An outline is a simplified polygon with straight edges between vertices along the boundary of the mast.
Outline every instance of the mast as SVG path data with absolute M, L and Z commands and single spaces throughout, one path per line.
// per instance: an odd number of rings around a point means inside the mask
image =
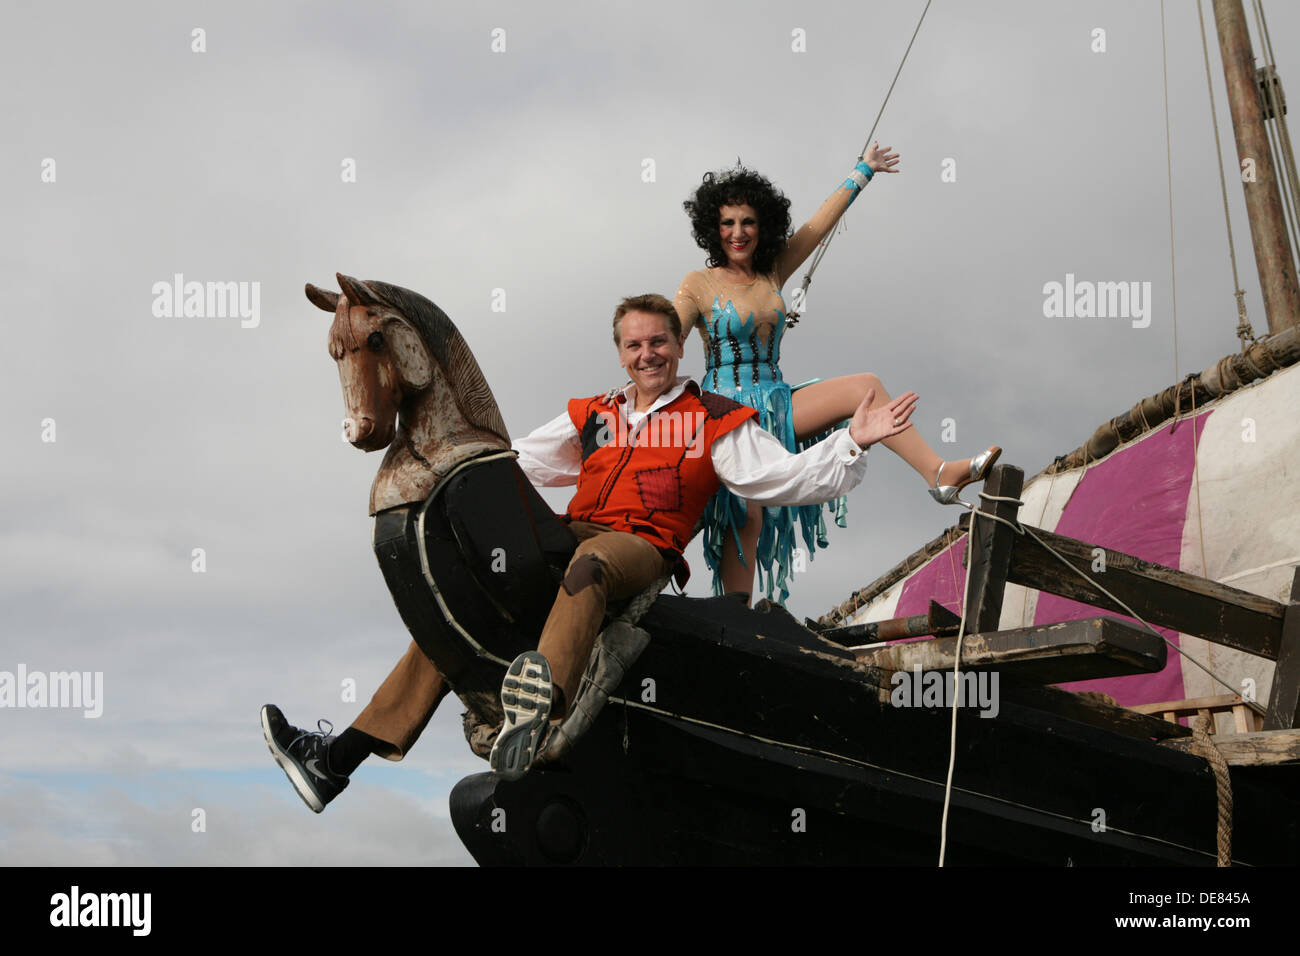
M 1214 0 L 1215 17 L 1239 161 L 1254 159 L 1254 179 L 1243 183 L 1253 245 L 1270 333 L 1275 334 L 1291 327 L 1300 326 L 1300 290 L 1293 258 L 1255 75 L 1253 51 L 1241 0 Z

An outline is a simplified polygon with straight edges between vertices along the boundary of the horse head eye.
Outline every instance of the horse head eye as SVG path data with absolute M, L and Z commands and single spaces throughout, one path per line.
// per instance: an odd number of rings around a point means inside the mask
M 383 347 L 384 341 L 381 332 L 375 331 L 368 336 L 366 342 L 367 346 L 373 351 L 379 352 Z

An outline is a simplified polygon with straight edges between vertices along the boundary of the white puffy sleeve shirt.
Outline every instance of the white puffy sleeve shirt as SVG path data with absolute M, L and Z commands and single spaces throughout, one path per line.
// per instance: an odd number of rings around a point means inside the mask
M 845 429 L 837 430 L 825 439 L 797 455 L 787 451 L 780 441 L 751 419 L 716 440 L 710 449 L 714 470 L 724 485 L 738 497 L 766 506 L 794 506 L 823 503 L 847 493 L 861 481 L 866 469 L 867 451 L 856 444 Z M 522 469 L 534 486 L 563 486 L 576 484 L 581 466 L 581 446 L 578 432 L 566 412 L 512 444 Z M 684 383 L 680 382 L 647 411 L 625 413 L 632 430 L 642 418 L 679 396 Z

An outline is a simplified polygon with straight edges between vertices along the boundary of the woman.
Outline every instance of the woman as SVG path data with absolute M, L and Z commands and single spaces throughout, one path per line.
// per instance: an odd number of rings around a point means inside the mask
M 719 174 L 708 173 L 692 198 L 684 203 L 698 245 L 709 253 L 706 268 L 686 275 L 674 299 L 684 334 L 696 327 L 705 345 L 706 371 L 701 386 L 758 409 L 761 424 L 795 452 L 850 417 L 869 389 L 875 389 L 874 406 L 892 401 L 877 376 L 867 373 L 812 382 L 793 391 L 782 379 L 779 367 L 780 341 L 788 320 L 780 289 L 832 229 L 866 183 L 877 173 L 897 173 L 898 154 L 872 144 L 847 178 L 798 231 L 790 236 L 789 200 L 764 177 L 740 166 Z M 706 562 L 714 571 L 714 593 L 751 592 L 755 563 L 762 570 L 759 583 L 770 599 L 776 589 L 784 603 L 794 547 L 796 517 L 809 553 L 827 545 L 822 507 L 762 508 L 747 505 L 722 488 L 707 508 L 704 542 Z M 973 459 L 945 462 L 913 428 L 883 443 L 920 473 L 937 501 L 950 504 L 965 485 L 983 478 L 1001 452 L 995 445 Z M 832 504 L 837 524 L 844 527 L 847 507 L 843 497 Z

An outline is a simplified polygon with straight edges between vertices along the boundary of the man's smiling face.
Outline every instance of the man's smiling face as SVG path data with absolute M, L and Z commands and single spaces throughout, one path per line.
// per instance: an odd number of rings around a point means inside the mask
M 667 317 L 655 313 L 630 311 L 622 317 L 620 324 L 619 351 L 620 362 L 637 388 L 637 407 L 645 407 L 675 384 L 679 360 L 683 357 L 682 343 L 673 335 Z

